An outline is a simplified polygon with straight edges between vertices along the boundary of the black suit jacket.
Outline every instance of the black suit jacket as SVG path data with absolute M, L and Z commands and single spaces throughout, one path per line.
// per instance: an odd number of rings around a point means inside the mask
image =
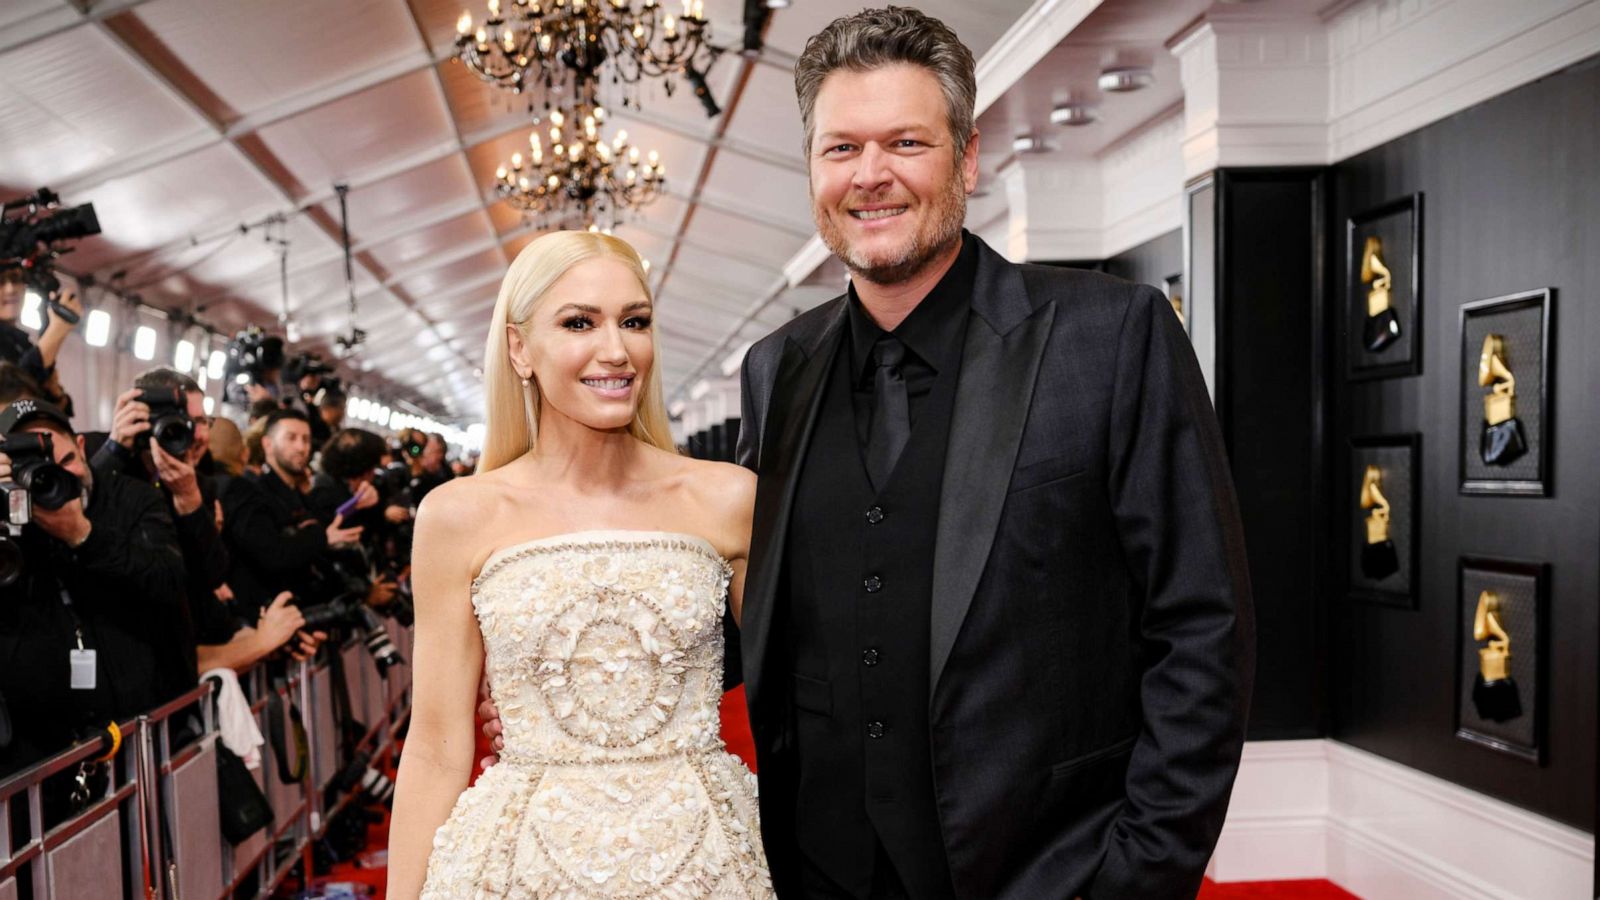
M 948 447 L 935 549 L 928 694 L 931 744 L 940 824 L 956 890 L 962 897 L 1193 897 L 1220 830 L 1241 751 L 1254 664 L 1253 622 L 1241 528 L 1220 433 L 1190 345 L 1161 293 L 1098 273 L 1009 263 L 982 243 Z M 816 421 L 828 364 L 847 334 L 845 296 L 798 317 L 752 347 L 745 360 L 739 461 L 760 474 L 743 608 L 744 673 L 760 772 L 763 834 L 776 886 L 784 895 L 799 896 L 793 835 L 794 767 L 784 639 L 772 626 L 783 598 L 783 550 L 800 466 Z

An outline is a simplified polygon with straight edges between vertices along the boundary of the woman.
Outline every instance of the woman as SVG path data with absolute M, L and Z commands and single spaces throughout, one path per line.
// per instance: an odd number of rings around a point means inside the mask
M 674 453 L 664 410 L 645 272 L 634 250 L 615 237 L 560 231 L 534 240 L 512 263 L 496 303 L 486 354 L 487 439 L 478 473 L 435 488 L 418 512 L 413 558 L 416 632 L 412 721 L 401 762 L 391 837 L 389 897 L 407 898 L 602 896 L 767 897 L 772 889 L 760 848 L 753 775 L 721 745 L 718 726 L 724 597 L 738 615 L 751 523 L 755 477 L 735 466 L 690 460 Z M 504 725 L 502 759 L 467 789 L 474 761 L 474 706 L 482 669 Z

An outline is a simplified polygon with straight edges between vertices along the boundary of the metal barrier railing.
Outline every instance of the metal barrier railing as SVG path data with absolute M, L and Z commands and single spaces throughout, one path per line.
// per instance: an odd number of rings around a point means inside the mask
M 296 867 L 312 872 L 313 844 L 325 834 L 329 820 L 358 798 L 360 791 L 346 791 L 330 807 L 326 790 L 344 761 L 339 758 L 329 653 L 342 653 L 352 714 L 367 726 L 355 748 L 369 754 L 375 766 L 392 763 L 411 700 L 410 664 L 394 665 L 383 678 L 358 640 L 337 647 L 328 647 L 314 663 L 294 663 L 282 683 L 274 685 L 263 665 L 239 678 L 262 735 L 271 734 L 269 692 L 279 692 L 285 711 L 291 699 L 302 711 L 310 762 L 305 778 L 288 784 L 280 777 L 271 740 L 262 749 L 262 765 L 253 773 L 275 813 L 271 824 L 236 847 L 221 837 L 215 744 L 220 738 L 208 683 L 120 726 L 122 746 L 108 762 L 110 773 L 104 788 L 59 822 L 46 823 L 46 784 L 108 751 L 105 740 L 87 740 L 0 782 L 0 898 L 15 897 L 23 880 L 39 900 L 75 900 L 80 897 L 167 898 L 171 900 L 218 900 L 246 888 L 257 899 L 268 897 Z M 408 661 L 413 647 L 411 630 L 388 621 L 392 641 Z M 14 821 L 26 829 L 24 841 L 15 840 Z

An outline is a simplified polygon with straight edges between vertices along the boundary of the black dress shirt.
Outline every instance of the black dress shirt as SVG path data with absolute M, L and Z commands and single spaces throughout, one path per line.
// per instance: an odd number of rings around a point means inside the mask
M 864 308 L 852 285 L 848 289 L 849 347 L 855 418 L 860 445 L 866 446 L 876 401 L 871 356 L 873 344 L 886 333 L 891 333 L 905 345 L 907 352 L 902 370 L 907 386 L 910 422 L 913 427 L 939 373 L 959 361 L 962 350 L 960 342 L 972 298 L 977 255 L 975 242 L 963 231 L 963 244 L 956 261 L 929 293 L 892 332 L 887 332 L 875 323 Z

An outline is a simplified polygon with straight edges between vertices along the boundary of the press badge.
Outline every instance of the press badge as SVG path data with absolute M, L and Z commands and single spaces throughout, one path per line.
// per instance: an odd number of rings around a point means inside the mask
M 72 690 L 93 690 L 96 686 L 96 651 L 91 649 L 74 649 L 69 651 L 70 671 L 70 685 Z

